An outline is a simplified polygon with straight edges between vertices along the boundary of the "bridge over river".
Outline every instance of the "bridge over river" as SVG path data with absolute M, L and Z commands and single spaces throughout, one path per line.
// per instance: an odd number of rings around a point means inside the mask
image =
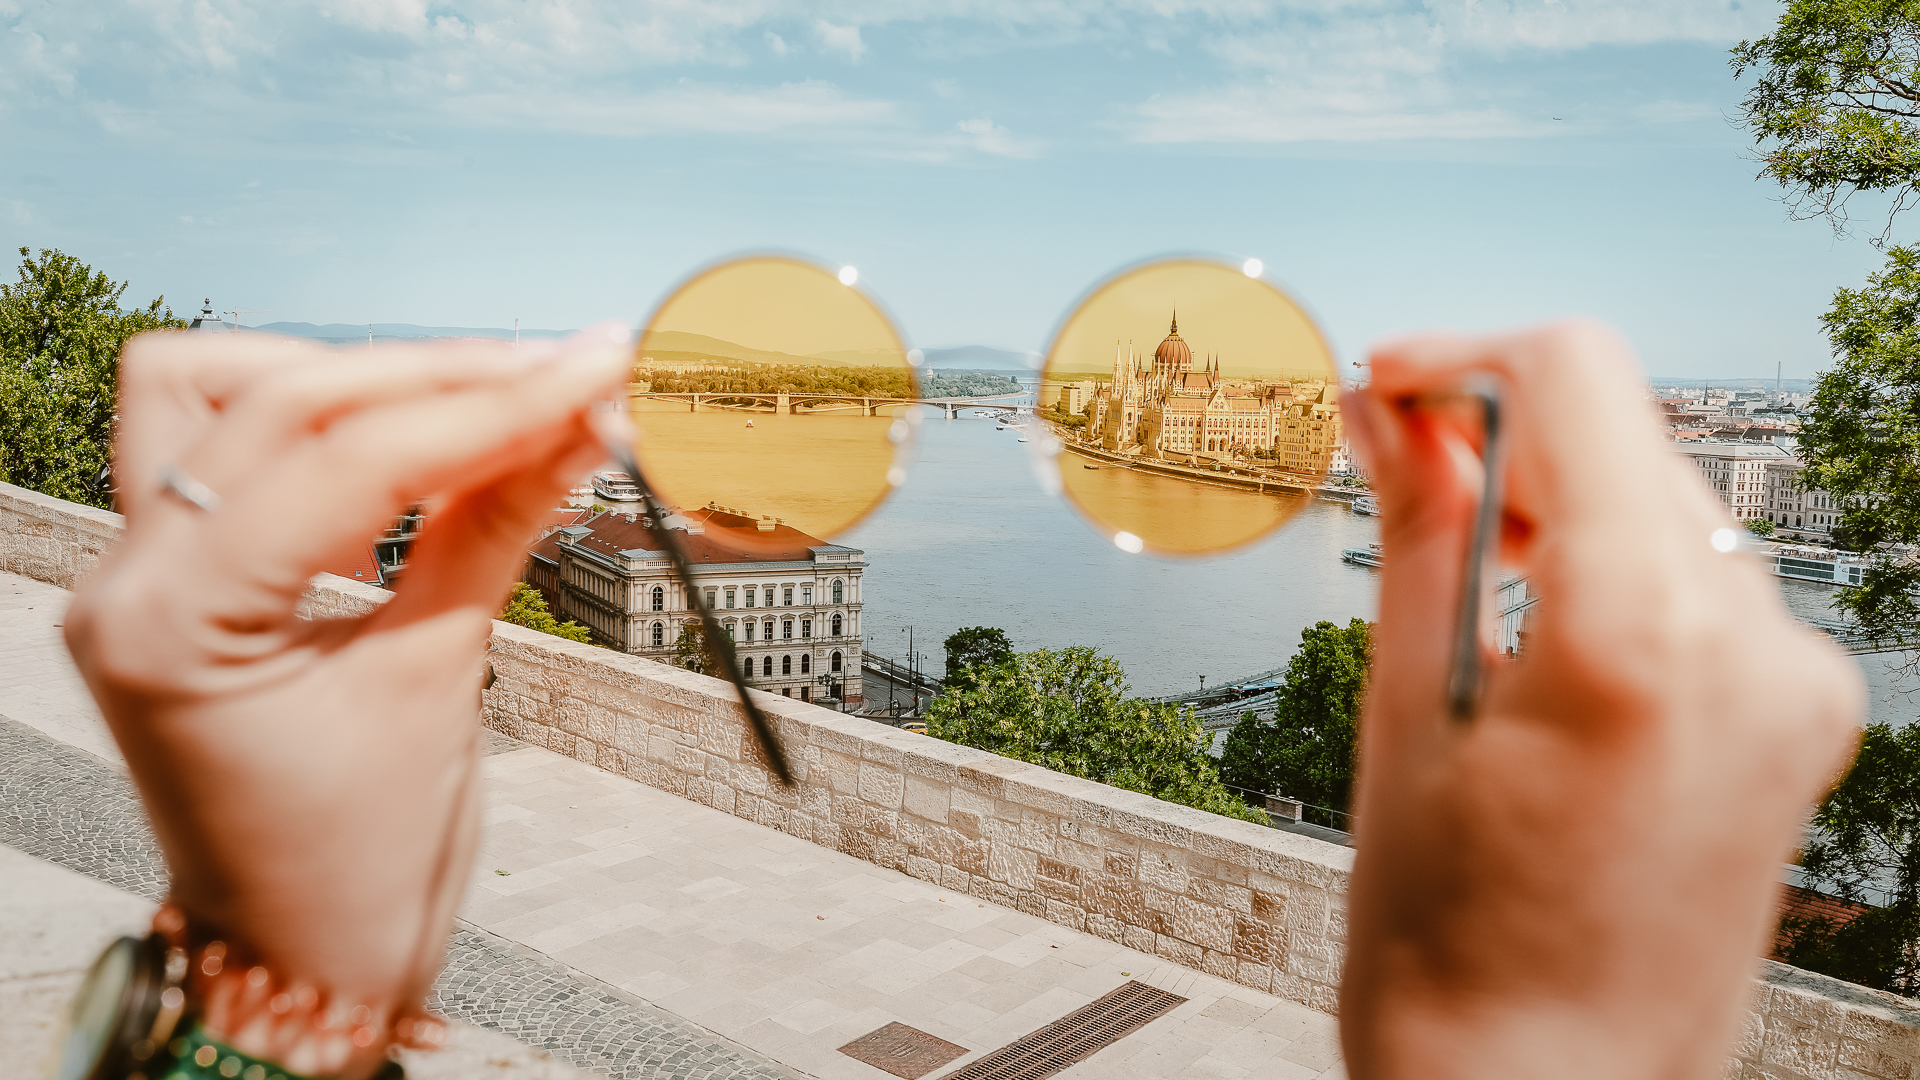
M 915 405 L 942 408 L 947 419 L 954 419 L 959 413 L 970 409 L 991 412 L 1031 413 L 1034 407 L 1030 401 L 1016 400 L 1031 397 L 1026 391 L 978 397 L 903 398 L 864 396 L 844 393 L 750 392 L 636 392 L 629 395 L 634 400 L 659 400 L 686 404 L 692 413 L 705 409 L 724 409 L 748 412 L 800 414 L 804 406 L 807 413 L 860 411 L 864 416 L 876 416 L 881 409 Z

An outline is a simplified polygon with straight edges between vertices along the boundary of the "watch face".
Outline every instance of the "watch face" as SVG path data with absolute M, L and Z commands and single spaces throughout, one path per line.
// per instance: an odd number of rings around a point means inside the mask
M 49 1080 L 89 1080 L 94 1077 L 120 1029 L 130 981 L 134 976 L 140 944 L 136 938 L 123 937 L 107 948 L 93 965 L 71 1005 L 63 1027 L 56 1039 Z

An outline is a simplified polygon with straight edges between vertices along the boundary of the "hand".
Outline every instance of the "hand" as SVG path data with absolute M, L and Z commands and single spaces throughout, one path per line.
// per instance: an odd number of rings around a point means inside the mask
M 481 342 L 342 350 L 272 338 L 166 333 L 138 337 L 124 351 L 116 470 L 128 532 L 111 556 L 79 590 L 65 622 L 68 643 L 126 757 L 170 866 L 172 896 L 198 939 L 219 939 L 290 986 L 310 989 L 341 1013 L 364 1004 L 378 1026 L 409 1017 L 431 985 L 467 875 L 476 836 L 478 703 L 489 622 L 521 567 L 540 514 L 606 455 L 587 425 L 592 403 L 621 393 L 631 365 L 623 329 L 613 326 L 537 351 Z M 310 575 L 369 545 L 409 504 L 428 497 L 433 509 L 396 597 L 365 618 L 308 622 L 294 614 Z M 344 1023 L 325 1032 L 278 1022 L 260 1002 L 210 1000 L 205 1022 L 236 1048 L 309 1075 L 365 1076 L 384 1063 L 384 1041 L 360 1047 Z M 156 477 L 170 464 L 207 485 L 222 501 L 210 514 L 162 493 Z
M 1789 618 L 1775 584 L 1753 556 L 1715 551 L 1709 535 L 1735 524 L 1656 431 L 1641 377 L 1625 344 L 1599 325 L 1572 323 L 1496 337 L 1420 336 L 1379 347 L 1354 422 L 1382 503 L 1385 553 L 1375 672 L 1363 716 L 1348 959 L 1341 994 L 1343 1040 L 1353 1077 L 1718 1077 L 1776 915 L 1779 867 L 1798 842 L 1805 813 L 1849 760 L 1865 698 L 1859 673 L 1839 650 Z M 1504 383 L 1509 467 L 1502 561 L 1528 575 L 1542 598 L 1518 662 L 1492 660 L 1479 717 L 1454 723 L 1445 708 L 1449 649 L 1480 473 L 1469 429 L 1416 402 L 1458 390 L 1469 375 L 1486 372 Z

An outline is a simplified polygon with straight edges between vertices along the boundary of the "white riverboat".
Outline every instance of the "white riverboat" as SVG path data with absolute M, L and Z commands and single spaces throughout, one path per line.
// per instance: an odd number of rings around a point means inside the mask
M 1343 551 L 1341 556 L 1344 562 L 1355 565 L 1377 568 L 1383 565 L 1383 545 L 1376 542 L 1360 548 L 1348 548 Z
M 1862 582 L 1868 560 L 1856 554 L 1815 547 L 1781 545 L 1767 552 L 1772 573 L 1781 577 L 1827 584 L 1857 586 Z
M 1355 498 L 1351 505 L 1351 512 L 1367 516 L 1380 516 L 1380 506 L 1376 496 L 1367 495 Z
M 614 502 L 633 502 L 641 500 L 641 494 L 639 489 L 625 472 L 613 471 L 596 472 L 592 477 L 591 484 L 593 491 L 599 498 Z

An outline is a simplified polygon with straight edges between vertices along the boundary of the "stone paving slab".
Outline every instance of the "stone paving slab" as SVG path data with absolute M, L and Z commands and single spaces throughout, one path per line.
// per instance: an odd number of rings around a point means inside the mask
M 1136 978 L 1190 1001 L 1067 1072 L 1079 1080 L 1143 1080 L 1180 1074 L 1234 1080 L 1257 1073 L 1264 1078 L 1342 1077 L 1334 1019 L 1308 1008 L 834 852 L 540 749 L 493 743 L 485 763 L 488 787 L 480 850 L 463 915 L 481 949 L 490 935 L 517 948 L 491 947 L 488 958 L 551 958 L 548 970 L 569 973 L 573 994 L 556 1008 L 649 1007 L 681 1025 L 691 1041 L 737 1042 L 743 1056 L 830 1080 L 881 1080 L 887 1074 L 837 1052 L 838 1046 L 896 1020 L 968 1048 L 954 1069 Z M 57 639 L 64 592 L 28 579 L 0 577 L 0 711 L 108 762 L 119 760 Z M 560 1029 L 530 1021 L 520 1037 L 538 1043 Z M 448 969 L 473 970 L 457 935 Z M 520 971 L 493 984 L 516 986 Z

